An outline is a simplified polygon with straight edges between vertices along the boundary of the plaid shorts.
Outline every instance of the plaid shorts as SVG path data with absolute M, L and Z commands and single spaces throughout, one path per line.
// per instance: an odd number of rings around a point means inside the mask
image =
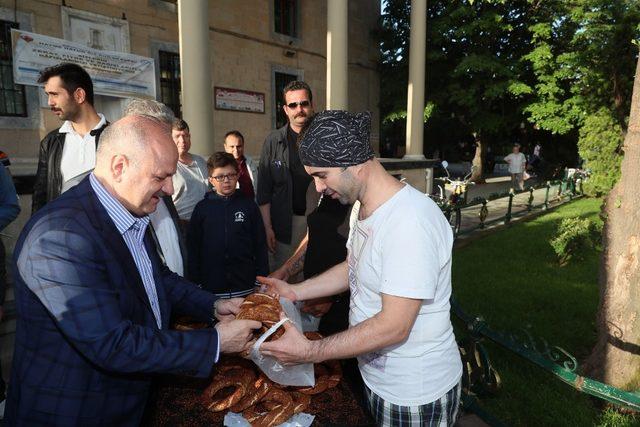
M 365 393 L 368 400 L 370 411 L 375 420 L 377 425 L 384 426 L 453 426 L 457 418 L 460 399 L 461 385 L 459 383 L 439 399 L 433 402 L 424 405 L 416 406 L 400 406 L 387 402 L 373 392 L 365 385 Z

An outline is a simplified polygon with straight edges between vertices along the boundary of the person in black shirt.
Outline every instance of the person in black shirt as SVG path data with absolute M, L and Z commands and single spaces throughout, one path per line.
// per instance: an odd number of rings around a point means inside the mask
M 311 88 L 303 81 L 293 81 L 283 89 L 284 104 L 283 108 L 288 118 L 288 124 L 268 135 L 264 143 L 260 159 L 258 184 L 256 200 L 260 208 L 264 224 L 270 256 L 269 262 L 271 271 L 282 265 L 292 254 L 306 233 L 306 195 L 311 179 L 304 169 L 298 155 L 297 140 L 299 132 L 314 112 Z

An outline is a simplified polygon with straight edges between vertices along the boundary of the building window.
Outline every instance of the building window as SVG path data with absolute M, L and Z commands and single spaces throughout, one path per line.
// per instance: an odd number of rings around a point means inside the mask
M 276 128 L 279 128 L 285 125 L 289 121 L 283 109 L 284 104 L 283 91 L 284 87 L 290 82 L 298 79 L 298 75 L 284 73 L 280 72 L 275 72 L 275 90 L 274 97 L 275 95 L 276 115 Z
M 297 24 L 298 20 L 298 0 L 274 0 L 274 18 L 275 32 L 292 37 L 298 37 L 298 32 Z
M 13 78 L 13 68 L 11 38 L 11 28 L 18 29 L 18 24 L 15 22 L 0 20 L 0 116 L 14 116 L 27 117 L 24 85 L 15 84 Z
M 160 85 L 160 100 L 171 109 L 177 117 L 182 118 L 180 98 L 181 99 L 180 64 L 179 54 L 160 50 L 159 53 Z

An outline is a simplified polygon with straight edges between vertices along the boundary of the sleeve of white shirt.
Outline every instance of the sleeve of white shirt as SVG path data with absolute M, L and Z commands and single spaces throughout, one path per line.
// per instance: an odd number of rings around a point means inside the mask
M 428 221 L 420 220 L 415 213 L 409 212 L 407 216 L 396 222 L 386 233 L 381 241 L 382 261 L 381 292 L 390 295 L 418 299 L 434 299 L 440 270 L 440 258 L 438 244 L 446 245 L 437 238 Z

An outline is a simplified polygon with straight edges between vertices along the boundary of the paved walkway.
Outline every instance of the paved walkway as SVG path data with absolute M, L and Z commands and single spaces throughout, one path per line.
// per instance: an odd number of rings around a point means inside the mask
M 512 204 L 512 215 L 511 222 L 516 222 L 538 213 L 542 210 L 547 189 L 543 187 L 533 191 L 533 207 L 530 213 L 528 210 L 529 192 L 527 191 L 515 195 Z M 469 186 L 467 199 L 470 204 L 477 197 L 488 198 L 493 195 L 506 193 L 511 189 L 510 177 L 497 177 L 489 178 L 487 183 Z M 461 225 L 458 239 L 463 240 L 472 236 L 474 230 L 478 230 L 481 222 L 479 215 L 482 204 L 461 209 Z M 508 209 L 509 197 L 505 197 L 487 202 L 488 215 L 485 220 L 486 225 L 484 230 L 490 229 L 504 225 L 504 218 Z M 568 201 L 568 197 L 558 198 L 559 185 L 552 185 L 549 191 L 549 207 L 553 207 Z M 530 180 L 525 183 L 525 190 L 540 183 Z

